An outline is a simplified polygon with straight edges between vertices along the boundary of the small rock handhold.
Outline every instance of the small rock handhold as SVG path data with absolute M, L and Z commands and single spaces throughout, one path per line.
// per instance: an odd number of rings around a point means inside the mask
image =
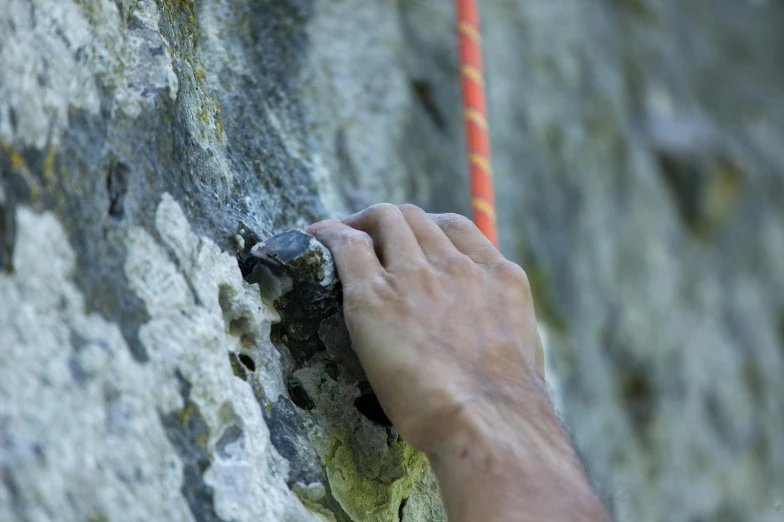
M 321 322 L 342 312 L 342 292 L 330 251 L 310 235 L 300 230 L 290 230 L 255 245 L 240 261 L 247 281 L 259 284 L 262 296 L 273 303 L 281 318 L 273 333 L 286 345 L 297 367 L 325 348 L 318 335 Z
M 240 261 L 246 281 L 258 283 L 263 297 L 272 302 L 281 319 L 272 329 L 271 338 L 287 360 L 288 378 L 299 369 L 314 364 L 330 364 L 338 370 L 333 379 L 354 385 L 370 387 L 352 345 L 343 317 L 342 291 L 330 251 L 312 236 L 299 230 L 291 230 L 254 245 Z M 289 388 L 290 399 L 301 409 L 309 410 L 313 408 L 313 402 L 301 388 L 292 384 Z M 359 411 L 369 417 L 367 412 Z
M 312 236 L 300 230 L 291 230 L 275 236 L 253 246 L 249 255 L 243 256 L 248 272 L 245 277 L 248 282 L 258 282 L 265 297 L 274 301 L 292 291 L 294 286 L 313 285 L 320 287 L 312 289 L 319 295 L 313 297 L 331 294 L 339 285 L 330 251 Z

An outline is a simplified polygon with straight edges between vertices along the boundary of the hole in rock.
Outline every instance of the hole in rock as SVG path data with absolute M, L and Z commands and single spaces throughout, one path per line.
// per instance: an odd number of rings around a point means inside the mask
M 289 382 L 288 389 L 289 396 L 295 405 L 301 409 L 309 411 L 313 409 L 315 405 L 305 389 L 297 383 L 293 382 Z
M 229 324 L 229 332 L 231 336 L 240 337 L 249 330 L 250 326 L 248 319 L 244 317 L 242 317 L 235 319 L 231 320 Z
M 403 521 L 404 511 L 404 509 L 406 505 L 408 499 L 406 498 L 401 501 L 398 512 L 398 520 L 401 522 Z
M 254 372 L 256 367 L 253 359 L 249 356 L 245 354 L 239 354 L 238 357 L 239 360 L 249 371 Z
M 247 372 L 245 368 L 238 358 L 236 354 L 232 353 L 229 353 L 230 362 L 234 375 L 239 378 L 243 380 L 247 379 Z
M 108 169 L 106 182 L 109 199 L 109 207 L 108 212 L 110 216 L 116 220 L 120 220 L 123 217 L 125 209 L 125 199 L 128 188 L 128 183 L 127 179 L 129 170 L 127 166 L 114 160 L 110 165 Z

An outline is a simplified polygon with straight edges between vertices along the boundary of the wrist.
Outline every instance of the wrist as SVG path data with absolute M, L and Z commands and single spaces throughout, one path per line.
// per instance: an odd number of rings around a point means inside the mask
M 466 403 L 440 431 L 449 433 L 425 451 L 443 488 L 445 502 L 452 505 L 450 512 L 465 512 L 472 507 L 462 505 L 464 488 L 488 488 L 497 498 L 487 505 L 507 506 L 519 502 L 526 512 L 532 514 L 556 519 L 565 512 L 579 515 L 574 520 L 607 521 L 606 513 L 591 489 L 579 460 L 549 403 L 543 384 L 539 381 L 514 390 L 497 390 L 492 394 Z M 485 520 L 496 520 L 490 516 Z
M 529 382 L 505 386 L 494 386 L 463 401 L 448 417 L 440 419 L 439 426 L 434 426 L 434 441 L 424 450 L 433 461 L 460 454 L 482 451 L 491 459 L 497 455 L 501 460 L 518 459 L 531 459 L 540 460 L 546 457 L 555 457 L 579 468 L 579 463 L 565 433 L 552 408 L 542 382 L 536 377 L 532 377 Z

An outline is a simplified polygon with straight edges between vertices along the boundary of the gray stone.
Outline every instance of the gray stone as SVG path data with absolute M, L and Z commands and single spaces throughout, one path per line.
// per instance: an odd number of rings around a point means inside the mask
M 307 329 L 293 329 L 278 290 L 244 280 L 242 266 L 252 246 L 281 232 L 381 201 L 411 201 L 435 212 L 469 212 L 451 2 L 332 0 L 8 0 L 0 15 L 0 520 L 443 520 L 436 484 L 423 457 L 413 452 L 383 420 L 351 351 L 340 313 L 327 313 Z M 784 473 L 784 274 L 780 268 L 784 253 L 784 71 L 784 3 L 772 1 L 628 0 L 499 1 L 481 3 L 502 251 L 527 269 L 547 347 L 548 373 L 555 400 L 618 520 L 780 520 Z

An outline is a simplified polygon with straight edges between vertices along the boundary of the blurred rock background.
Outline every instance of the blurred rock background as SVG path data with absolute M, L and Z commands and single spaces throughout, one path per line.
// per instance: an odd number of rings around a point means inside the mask
M 414 202 L 433 212 L 469 212 L 451 1 L 440 0 L 4 0 L 0 9 L 0 520 L 442 520 L 437 491 L 423 461 L 391 431 L 344 404 L 361 394 L 327 364 L 289 376 L 269 335 L 277 314 L 241 276 L 234 256 L 260 238 L 326 217 L 340 217 L 377 201 Z M 784 521 L 784 68 L 784 3 L 772 0 L 484 0 L 481 4 L 502 251 L 528 271 L 547 344 L 549 377 L 557 406 L 571 429 L 602 495 L 620 521 Z

